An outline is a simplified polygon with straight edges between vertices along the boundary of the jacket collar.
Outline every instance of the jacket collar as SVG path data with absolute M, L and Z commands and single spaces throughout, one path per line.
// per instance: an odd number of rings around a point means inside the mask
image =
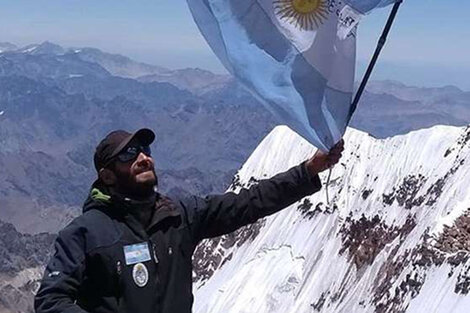
M 181 222 L 181 213 L 173 201 L 169 198 L 158 193 L 155 194 L 155 198 L 150 202 L 150 200 L 144 201 L 138 201 L 118 195 L 110 195 L 100 187 L 93 185 L 88 197 L 83 208 L 83 212 L 93 209 L 98 209 L 104 212 L 108 215 L 115 216 L 121 216 L 126 224 L 137 234 L 144 239 L 148 239 L 148 235 L 156 231 L 161 227 L 164 228 L 166 223 L 175 222 Z M 154 202 L 154 211 L 151 220 L 146 230 L 144 227 L 129 211 L 133 209 L 138 209 L 139 206 L 152 205 Z

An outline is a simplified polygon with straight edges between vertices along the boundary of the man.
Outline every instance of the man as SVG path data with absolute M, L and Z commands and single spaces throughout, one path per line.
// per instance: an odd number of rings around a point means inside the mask
M 174 201 L 156 192 L 157 180 L 149 146 L 156 136 L 150 129 L 142 129 L 133 134 L 121 130 L 110 133 L 96 148 L 94 162 L 98 175 L 83 209 L 83 214 L 60 232 L 55 244 L 56 251 L 46 269 L 42 283 L 35 300 L 36 313 L 83 312 L 169 313 L 190 312 L 193 300 L 192 289 L 192 255 L 197 244 L 203 239 L 227 234 L 262 217 L 272 214 L 317 191 L 322 187 L 317 174 L 337 163 L 343 149 L 343 142 L 338 143 L 328 154 L 318 152 L 309 160 L 269 179 L 263 180 L 249 189 L 244 189 L 238 194 L 230 193 L 202 198 L 193 197 L 184 201 Z

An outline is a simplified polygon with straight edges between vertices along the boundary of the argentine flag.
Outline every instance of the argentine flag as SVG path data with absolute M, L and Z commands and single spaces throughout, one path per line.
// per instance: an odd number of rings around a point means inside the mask
M 214 52 L 229 72 L 233 75 L 246 87 L 278 118 L 280 123 L 285 124 L 318 148 L 327 152 L 342 137 L 348 122 L 354 84 L 356 39 L 357 25 L 362 15 L 377 7 L 396 2 L 393 0 L 187 0 L 188 5 L 201 32 Z

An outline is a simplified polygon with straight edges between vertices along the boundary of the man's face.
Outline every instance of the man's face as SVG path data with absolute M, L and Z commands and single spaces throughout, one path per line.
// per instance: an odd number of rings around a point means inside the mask
M 134 198 L 144 198 L 152 194 L 154 191 L 155 186 L 157 186 L 158 182 L 154 167 L 154 162 L 151 156 L 139 151 L 136 157 L 126 162 L 122 162 L 118 158 L 115 162 L 112 170 L 116 176 L 116 181 L 115 188 L 119 193 L 127 195 Z M 139 144 L 131 143 L 128 147 L 139 147 Z

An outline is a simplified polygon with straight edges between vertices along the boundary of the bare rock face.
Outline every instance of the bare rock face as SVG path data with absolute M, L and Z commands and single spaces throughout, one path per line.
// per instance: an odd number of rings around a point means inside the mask
M 403 226 L 399 227 L 391 227 L 386 225 L 377 214 L 370 220 L 363 215 L 359 220 L 352 220 L 351 216 L 347 217 L 340 232 L 342 233 L 343 245 L 340 251 L 340 255 L 346 252 L 353 261 L 358 269 L 365 265 L 369 265 L 373 263 L 376 257 L 382 250 L 385 246 L 393 241 L 398 237 L 405 239 L 407 235 L 411 232 L 416 225 L 416 221 L 410 215 Z
M 32 303 L 32 293 L 26 294 L 19 289 L 7 283 L 7 285 L 0 289 L 1 295 L 0 301 L 0 305 L 3 306 L 6 312 L 14 312 L 20 308 L 23 312 L 35 312 Z
M 443 252 L 456 254 L 457 253 L 465 253 L 470 254 L 470 208 L 465 214 L 457 218 L 452 226 L 444 225 L 444 229 L 442 233 L 436 242 L 435 247 Z
M 44 266 L 50 257 L 52 252 L 52 244 L 55 238 L 55 235 L 45 233 L 36 235 L 22 234 L 17 231 L 11 224 L 0 221 L 0 312 L 4 313 L 22 312 L 26 313 L 33 312 L 33 300 L 34 294 L 38 289 Z
M 395 250 L 384 264 L 380 272 L 386 273 L 384 278 L 376 280 L 377 286 L 375 290 L 374 303 L 376 304 L 377 312 L 406 312 L 406 308 L 402 308 L 402 303 L 407 297 L 414 298 L 418 296 L 427 277 L 427 271 L 446 265 L 450 268 L 448 273 L 448 277 L 452 277 L 458 271 L 453 291 L 457 294 L 464 296 L 468 294 L 470 290 L 470 265 L 468 262 L 470 259 L 469 239 L 470 231 L 470 210 L 457 218 L 452 226 L 444 225 L 444 230 L 437 238 L 433 238 L 426 233 L 423 237 L 420 245 L 395 258 Z M 399 280 L 400 282 L 393 293 L 389 292 L 392 282 Z M 403 269 L 411 266 L 412 270 L 404 276 L 402 275 Z
M 448 262 L 454 267 L 457 267 L 461 265 L 465 265 L 470 259 L 470 208 L 466 212 L 466 213 L 457 218 L 452 226 L 445 225 L 442 233 L 437 240 L 434 248 L 452 256 L 448 258 Z M 466 265 L 463 270 L 459 273 L 455 287 L 455 292 L 459 294 L 466 295 L 470 292 L 470 265 Z
M 230 261 L 235 250 L 242 245 L 255 239 L 259 234 L 260 230 L 264 224 L 264 220 L 259 220 L 258 222 L 241 228 L 230 234 L 211 239 L 205 240 L 197 247 L 193 256 L 193 281 L 199 286 L 203 285 L 218 270 L 228 261 Z
M 35 235 L 22 234 L 16 231 L 16 230 L 12 224 L 6 223 L 0 221 L 0 272 L 6 274 L 15 274 L 26 268 L 31 268 L 44 265 L 51 255 L 51 248 L 55 235 L 46 233 Z
M 398 186 L 393 188 L 393 191 L 389 194 L 383 196 L 383 202 L 388 205 L 392 204 L 396 200 L 400 206 L 404 206 L 406 209 L 410 209 L 414 206 L 420 206 L 425 199 L 422 197 L 417 197 L 417 195 L 423 185 L 426 181 L 426 178 L 422 175 L 413 176 L 415 175 L 410 175 L 403 179 L 402 184 Z

